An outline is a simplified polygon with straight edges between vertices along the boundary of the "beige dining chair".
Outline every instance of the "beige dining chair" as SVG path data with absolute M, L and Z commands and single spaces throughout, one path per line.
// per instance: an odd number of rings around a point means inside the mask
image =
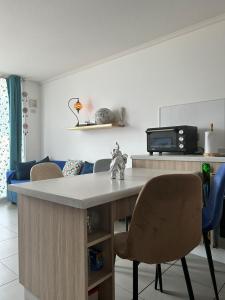
M 31 181 L 35 181 L 48 179 L 64 177 L 62 171 L 58 165 L 54 163 L 50 162 L 45 162 L 47 163 L 40 163 L 32 167 L 30 173 L 30 177 Z
M 114 241 L 115 252 L 119 257 L 133 261 L 133 299 L 138 300 L 138 266 L 140 262 L 151 264 L 159 264 L 181 259 L 183 269 L 190 300 L 194 300 L 194 296 L 185 256 L 200 243 L 201 238 L 202 216 L 202 185 L 199 176 L 192 174 L 174 174 L 172 175 L 165 175 L 159 176 L 147 182 L 139 194 L 130 224 L 129 231 L 116 234 Z

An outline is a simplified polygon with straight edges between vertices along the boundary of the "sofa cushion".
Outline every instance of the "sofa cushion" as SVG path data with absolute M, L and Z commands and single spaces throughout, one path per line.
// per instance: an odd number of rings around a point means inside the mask
M 25 179 L 29 180 L 30 178 L 30 171 L 32 167 L 36 164 L 36 162 L 34 159 L 33 161 L 23 162 L 17 164 L 16 169 L 16 179 L 19 180 L 27 180 Z
M 50 162 L 49 156 L 46 156 L 45 158 L 37 162 L 37 164 L 41 163 Z
M 27 180 L 22 180 L 12 179 L 10 184 L 18 184 L 28 182 L 31 180 L 27 179 L 29 180 L 25 179 Z
M 65 165 L 66 161 L 54 160 L 50 160 L 50 162 L 52 162 L 58 165 L 61 169 L 62 171 Z
M 16 171 L 14 170 L 8 170 L 6 173 L 6 178 L 7 184 L 10 184 L 12 179 L 16 179 Z
M 81 170 L 80 174 L 84 174 L 93 173 L 93 168 L 94 164 L 89 162 L 85 161 Z
M 67 160 L 63 169 L 63 171 L 62 171 L 64 176 L 72 176 L 79 175 L 82 167 L 83 166 L 83 162 L 79 160 L 68 160 L 68 162 Z

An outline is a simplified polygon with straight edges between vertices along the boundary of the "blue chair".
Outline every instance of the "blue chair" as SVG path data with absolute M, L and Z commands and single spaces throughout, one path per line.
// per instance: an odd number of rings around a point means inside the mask
M 222 164 L 217 171 L 213 178 L 212 183 L 210 187 L 210 192 L 208 197 L 205 202 L 202 213 L 202 226 L 203 238 L 207 256 L 210 272 L 213 284 L 215 295 L 217 300 L 219 299 L 217 286 L 216 282 L 214 266 L 212 258 L 211 250 L 210 245 L 210 240 L 208 235 L 209 231 L 213 230 L 218 227 L 219 224 L 222 217 L 223 207 L 225 188 L 225 164 Z
M 211 252 L 209 234 L 210 231 L 218 227 L 222 216 L 225 188 L 225 163 L 220 166 L 212 180 L 210 187 L 210 191 L 208 197 L 204 201 L 204 206 L 202 210 L 202 230 L 204 243 L 209 267 L 214 289 L 216 300 L 219 300 L 219 298 L 217 286 L 213 261 Z M 160 285 L 160 291 L 163 292 L 162 285 L 161 269 L 160 265 L 156 265 L 155 289 L 157 289 L 158 280 Z

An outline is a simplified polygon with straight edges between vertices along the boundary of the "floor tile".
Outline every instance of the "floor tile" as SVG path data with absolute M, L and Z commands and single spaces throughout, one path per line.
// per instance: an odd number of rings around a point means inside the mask
M 212 283 L 208 265 L 207 259 L 194 255 L 189 255 L 187 258 L 187 263 L 193 284 L 196 284 L 207 287 L 212 287 Z M 221 288 L 225 282 L 225 264 L 214 262 L 214 265 L 217 283 L 218 289 L 222 289 Z M 182 269 L 180 261 L 177 261 L 174 266 L 179 267 L 182 273 Z
M 18 253 L 18 238 L 13 238 L 15 239 L 11 239 L 4 241 L 0 242 L 0 260 L 5 258 L 9 257 Z
M 39 300 L 37 297 L 32 294 L 29 290 L 25 289 L 24 288 L 24 292 L 25 300 Z
M 10 282 L 16 279 L 17 279 L 18 276 L 13 272 L 11 271 L 5 266 L 1 263 L 0 264 L 0 286 L 1 286 Z
M 115 281 L 117 285 L 131 292 L 132 292 L 132 281 L 133 275 L 132 262 L 128 260 L 123 259 L 119 259 L 121 260 L 116 261 L 115 268 Z M 155 265 L 150 265 L 142 263 L 139 266 L 139 292 L 141 291 L 154 281 L 155 277 Z M 166 264 L 162 264 L 162 273 L 172 265 Z
M 16 280 L 10 283 L 0 287 L 0 299 L 3 300 L 24 300 L 24 289 L 21 284 L 19 284 L 18 280 Z
M 132 298 L 132 293 L 127 291 L 127 290 L 124 289 L 120 286 L 116 285 L 115 288 L 115 300 L 132 300 L 133 296 Z M 143 300 L 140 296 L 139 299 L 139 300 Z
M 114 231 L 115 233 L 124 232 L 126 231 L 126 226 L 125 221 L 116 221 L 114 224 Z
M 225 282 L 222 288 L 219 292 L 219 295 L 220 299 L 225 299 Z
M 17 218 L 17 206 L 11 204 L 7 202 L 4 203 L 0 201 L 0 300 L 24 300 L 24 293 L 23 288 L 15 278 L 18 276 L 18 239 L 16 237 L 18 231 Z M 154 290 L 155 265 L 140 264 L 139 269 L 139 284 L 140 300 L 147 299 L 162 300 L 189 299 L 181 265 L 179 261 L 172 264 L 162 264 L 164 293 Z M 206 259 L 201 257 L 205 255 L 205 250 L 202 244 L 192 252 L 198 255 L 192 255 L 188 256 L 187 261 L 195 295 L 197 300 L 206 300 L 214 298 L 211 280 Z M 116 300 L 132 300 L 132 262 L 116 257 L 116 272 L 115 276 L 116 286 Z M 212 249 L 213 256 L 215 263 L 216 276 L 221 296 L 220 299 L 225 299 L 225 264 L 215 262 L 217 261 L 225 263 L 225 251 L 221 249 Z M 115 222 L 115 232 L 125 231 L 125 222 Z M 2 286 L 1 282 L 10 282 Z M 4 239 L 9 237 L 9 240 Z
M 182 267 L 180 261 L 178 261 L 163 274 L 163 286 L 165 293 L 161 293 L 154 290 L 154 285 L 149 286 L 141 295 L 144 299 L 176 299 L 189 299 L 184 278 Z M 192 283 L 194 292 L 196 299 L 214 299 L 214 294 L 211 279 L 206 259 L 195 255 L 189 255 L 187 258 L 187 262 Z M 217 279 L 218 289 L 221 289 L 225 281 L 225 265 L 217 262 L 215 262 L 216 278 Z
M 0 242 L 3 241 L 13 238 L 16 238 L 17 237 L 17 233 L 8 229 L 5 227 L 1 225 L 0 226 Z
M 160 300 L 189 299 L 189 298 L 182 270 L 176 266 L 172 266 L 163 276 L 163 288 L 164 292 L 162 293 L 154 289 L 154 284 L 151 285 L 144 290 L 140 295 L 143 299 L 147 300 L 152 299 L 156 300 Z M 213 290 L 209 287 L 197 283 L 192 280 L 192 284 L 195 297 L 195 299 L 202 300 L 212 300 L 214 297 Z
M 220 248 L 213 248 L 211 249 L 212 253 L 212 256 L 214 261 L 220 262 L 225 264 L 225 250 Z M 201 257 L 206 257 L 206 253 L 204 245 L 199 245 L 199 246 L 195 248 L 192 252 L 192 253 Z
M 16 274 L 18 275 L 19 274 L 18 267 L 18 254 L 14 254 L 16 255 L 13 255 L 7 258 L 1 260 L 1 263 L 5 265 L 5 266 L 11 270 Z
M 6 228 L 16 233 L 17 235 L 18 233 L 18 224 L 13 223 L 5 225 L 5 229 Z
M 0 224 L 8 229 L 17 233 L 18 231 L 18 213 L 17 206 L 10 203 L 11 202 L 5 201 L 0 201 Z

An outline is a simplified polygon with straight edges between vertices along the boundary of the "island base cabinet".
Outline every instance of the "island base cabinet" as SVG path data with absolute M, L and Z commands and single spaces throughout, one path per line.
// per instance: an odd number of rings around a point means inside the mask
M 20 282 L 24 287 L 27 295 L 26 299 L 30 300 L 28 295 L 41 300 L 89 300 L 88 294 L 92 288 L 97 288 L 98 292 L 98 300 L 114 300 L 114 267 L 113 244 L 113 228 L 111 204 L 102 205 L 99 209 L 103 224 L 100 231 L 90 235 L 88 234 L 87 221 L 88 210 L 84 209 L 79 209 L 27 196 L 20 195 L 18 207 L 19 231 L 19 278 Z M 89 269 L 88 254 L 88 249 L 93 246 L 98 247 L 102 250 L 105 264 L 102 270 L 91 273 Z
M 86 210 L 83 210 L 62 205 L 47 201 L 21 195 L 19 199 L 18 211 L 19 223 L 19 279 L 21 284 L 36 297 L 41 300 L 87 300 L 87 268 L 86 245 L 87 241 L 86 226 Z

